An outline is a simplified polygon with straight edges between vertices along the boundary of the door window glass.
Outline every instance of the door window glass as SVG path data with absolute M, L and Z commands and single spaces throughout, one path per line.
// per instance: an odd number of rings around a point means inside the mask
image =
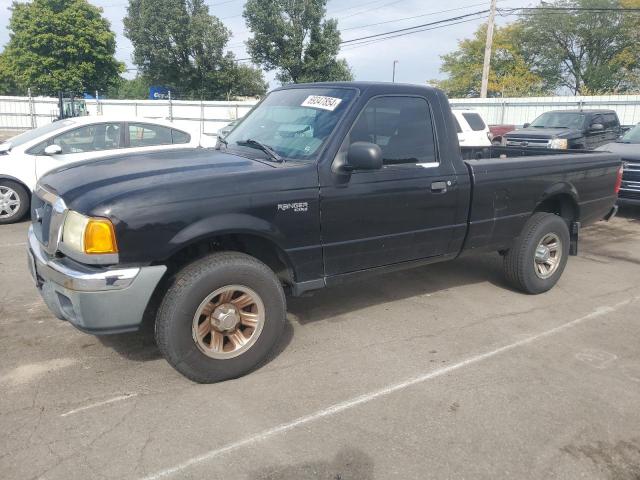
M 591 125 L 598 124 L 602 124 L 606 129 L 606 125 L 604 119 L 602 115 L 595 115 L 592 120 Z
M 58 145 L 62 148 L 62 154 L 69 154 L 99 151 L 120 148 L 121 132 L 119 123 L 104 123 L 84 126 L 64 133 L 54 138 L 51 143 Z
M 178 130 L 173 129 L 172 132 L 172 143 L 175 144 L 185 144 L 190 142 L 190 135 L 185 132 Z
M 135 148 L 171 144 L 172 142 L 172 136 L 170 128 L 158 125 L 130 123 L 128 128 L 129 130 L 129 146 Z
M 436 153 L 431 116 L 426 100 L 414 97 L 377 97 L 369 102 L 354 125 L 349 135 L 349 143 L 360 141 L 376 143 L 382 150 L 385 165 L 414 163 L 436 162 Z
M 618 124 L 618 121 L 616 115 L 612 113 L 604 115 L 606 122 L 605 127 L 608 129 L 613 129 L 617 128 Z
M 487 127 L 479 114 L 475 113 L 463 113 L 462 115 L 466 120 L 473 131 L 482 131 Z

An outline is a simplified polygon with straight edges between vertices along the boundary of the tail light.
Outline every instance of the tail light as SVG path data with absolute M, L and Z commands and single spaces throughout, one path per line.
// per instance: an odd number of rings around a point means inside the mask
M 617 196 L 619 192 L 622 184 L 623 172 L 623 166 L 621 165 L 618 170 L 614 190 L 614 192 Z

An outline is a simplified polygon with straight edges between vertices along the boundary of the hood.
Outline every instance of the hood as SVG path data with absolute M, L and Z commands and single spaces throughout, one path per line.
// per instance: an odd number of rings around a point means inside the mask
M 10 142 L 7 141 L 7 142 L 0 143 L 0 155 L 4 155 L 8 154 L 11 149 L 12 146 Z
M 79 197 L 88 195 L 106 197 L 113 197 L 135 191 L 142 191 L 152 187 L 157 188 L 163 185 L 192 184 L 209 181 L 215 178 L 248 172 L 275 168 L 265 163 L 236 155 L 211 149 L 194 148 L 170 151 L 158 151 L 141 154 L 119 155 L 79 164 L 70 165 L 53 170 L 41 178 L 40 183 L 58 194 L 69 204 Z
M 618 142 L 614 142 L 599 147 L 595 150 L 606 151 L 620 155 L 623 160 L 634 161 L 640 161 L 640 144 L 635 144 Z
M 578 130 L 562 128 L 524 128 L 508 132 L 505 136 L 509 138 L 537 138 L 541 139 L 562 138 L 576 138 L 582 136 L 582 132 Z

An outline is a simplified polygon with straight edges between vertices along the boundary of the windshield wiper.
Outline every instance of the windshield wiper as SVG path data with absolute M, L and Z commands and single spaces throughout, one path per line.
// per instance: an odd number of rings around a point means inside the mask
M 228 147 L 228 143 L 224 138 L 219 136 L 216 141 L 225 146 L 225 148 Z M 216 147 L 219 151 L 219 145 L 218 145 Z
M 244 141 L 235 142 L 239 145 L 244 146 L 244 145 L 260 149 L 261 150 L 266 153 L 269 158 L 274 161 L 280 163 L 284 163 L 284 159 L 269 146 L 257 140 L 253 139 L 248 139 Z

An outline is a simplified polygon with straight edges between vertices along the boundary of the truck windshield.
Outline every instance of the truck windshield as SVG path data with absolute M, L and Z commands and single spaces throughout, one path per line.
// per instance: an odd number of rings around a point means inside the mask
M 624 143 L 636 144 L 640 144 L 640 124 L 634 127 L 627 132 L 620 140 Z
M 583 128 L 585 120 L 585 115 L 580 113 L 570 112 L 546 112 L 535 119 L 530 125 L 531 127 L 538 128 L 566 128 L 579 129 Z
M 285 159 L 304 160 L 314 160 L 336 125 L 356 95 L 356 90 L 347 88 L 318 88 L 295 88 L 276 91 L 271 93 L 234 128 L 225 139 L 227 148 L 260 151 L 254 146 L 258 142 L 266 146 Z

